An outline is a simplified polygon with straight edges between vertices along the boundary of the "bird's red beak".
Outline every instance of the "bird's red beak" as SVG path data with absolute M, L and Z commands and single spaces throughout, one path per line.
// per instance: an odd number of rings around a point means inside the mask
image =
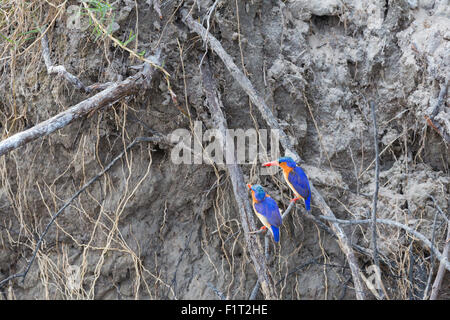
M 247 184 L 247 186 L 250 190 L 252 186 L 251 184 Z
M 275 161 L 269 162 L 262 164 L 263 167 L 274 166 L 279 166 L 279 162 L 277 160 Z

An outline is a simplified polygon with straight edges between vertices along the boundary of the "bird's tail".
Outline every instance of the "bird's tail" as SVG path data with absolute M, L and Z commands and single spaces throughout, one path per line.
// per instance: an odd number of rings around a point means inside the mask
M 310 211 L 311 207 L 310 206 L 311 199 L 311 195 L 306 199 L 305 200 L 305 206 L 307 211 Z
M 271 229 L 274 239 L 275 242 L 279 242 L 279 228 L 274 226 L 271 226 Z

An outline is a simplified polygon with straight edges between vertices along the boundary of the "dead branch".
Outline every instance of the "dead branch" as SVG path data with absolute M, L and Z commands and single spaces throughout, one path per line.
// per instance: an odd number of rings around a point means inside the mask
M 433 251 L 431 251 L 430 257 L 431 265 L 427 282 L 426 286 L 424 290 L 422 299 L 424 300 L 427 298 L 429 287 L 431 283 L 431 279 L 433 274 L 434 268 L 434 262 L 433 255 Z M 437 225 L 437 220 L 438 212 L 437 209 L 434 218 L 432 232 L 432 237 L 431 242 L 434 246 L 435 240 L 435 233 Z
M 442 255 L 445 260 L 440 262 L 440 263 L 437 274 L 432 286 L 432 291 L 430 296 L 430 300 L 435 300 L 438 298 L 441 285 L 447 268 L 447 270 L 449 270 L 447 264 L 444 263 L 446 260 L 448 264 L 448 257 L 450 245 L 450 222 L 448 223 L 447 224 L 447 235 L 445 244 Z
M 257 295 L 259 291 L 260 285 L 259 281 L 257 280 L 253 289 L 249 298 L 249 300 L 254 300 L 256 299 L 256 295 Z
M 447 257 L 440 253 L 439 251 L 424 235 L 409 227 L 396 221 L 387 219 L 377 219 L 377 223 L 380 223 L 384 224 L 397 227 L 403 229 L 421 241 L 427 247 L 432 251 L 441 264 L 443 264 L 447 270 L 450 270 L 450 263 Z M 332 221 L 336 223 L 345 224 L 365 224 L 372 223 L 372 219 L 355 220 L 351 220 L 335 219 L 325 216 L 319 216 L 319 218 L 326 220 Z
M 271 273 L 267 266 L 260 242 L 256 236 L 249 231 L 254 230 L 255 226 L 252 209 L 248 197 L 248 192 L 241 169 L 236 162 L 235 154 L 233 152 L 231 164 L 227 161 L 227 168 L 232 184 L 235 199 L 239 210 L 241 223 L 249 253 L 254 265 L 263 294 L 266 299 L 277 299 L 277 295 Z M 208 101 L 207 105 L 210 111 L 213 123 L 218 130 L 221 136 L 221 144 L 226 151 L 226 136 L 227 124 L 224 116 L 222 112 L 222 103 L 217 93 L 215 82 L 212 76 L 207 58 L 205 57 L 203 67 L 201 65 L 202 81 L 206 97 Z
M 232 58 L 224 49 L 218 40 L 209 33 L 202 25 L 197 22 L 189 15 L 187 10 L 182 11 L 183 22 L 188 26 L 190 30 L 202 37 L 203 41 L 209 43 L 209 47 L 219 56 L 232 76 L 240 85 L 257 107 L 263 117 L 271 128 L 279 130 L 280 137 L 280 141 L 286 153 L 290 153 L 297 162 L 303 161 L 293 148 L 289 139 L 269 108 L 261 97 L 256 91 L 250 81 L 235 64 Z M 360 276 L 360 269 L 348 238 L 338 223 L 331 222 L 331 227 L 338 237 L 340 246 L 346 256 L 350 266 L 355 287 L 356 295 L 357 299 L 361 300 L 365 299 L 365 294 L 363 289 L 362 280 Z M 321 195 L 311 182 L 310 184 L 312 198 L 322 212 L 327 216 L 334 218 L 336 217 Z
M 41 39 L 42 53 L 43 57 L 47 70 L 47 74 L 57 74 L 63 77 L 73 85 L 80 90 L 82 90 L 88 93 L 92 90 L 87 87 L 75 76 L 67 71 L 65 67 L 61 65 L 57 66 L 54 66 L 51 60 L 50 55 L 48 44 L 47 34 L 45 33 Z
M 432 200 L 437 211 L 443 218 L 447 223 L 450 223 L 450 221 L 446 214 L 444 213 L 438 204 L 435 198 L 431 195 L 428 196 L 432 199 Z
M 18 133 L 0 142 L 0 156 L 5 154 L 36 139 L 50 134 L 57 130 L 66 126 L 76 120 L 81 118 L 94 111 L 104 107 L 113 105 L 116 102 L 125 97 L 136 93 L 139 91 L 149 87 L 153 75 L 155 71 L 149 64 L 145 63 L 142 71 L 122 81 L 112 83 L 108 88 L 64 111 L 49 119 L 38 124 L 31 128 Z M 155 58 L 153 59 L 159 59 L 159 52 Z
M 268 232 L 266 232 L 265 237 L 265 257 L 267 262 L 269 258 L 269 249 L 270 237 L 270 233 Z M 255 300 L 260 287 L 260 282 L 257 280 L 249 298 L 249 300 Z
M 159 137 L 138 137 L 131 143 L 117 156 L 99 173 L 83 185 L 52 217 L 51 219 L 40 236 L 33 252 L 31 260 L 28 263 L 24 271 L 10 276 L 0 282 L 0 288 L 8 282 L 16 278 L 22 278 L 22 282 L 24 282 L 25 278 L 29 271 L 32 265 L 36 258 L 38 252 L 42 243 L 50 228 L 58 217 L 62 214 L 65 209 L 76 199 L 91 185 L 111 169 L 113 165 L 127 153 L 132 147 L 138 143 L 143 142 L 165 142 Z
M 288 207 L 282 214 L 282 220 L 286 219 L 285 218 L 290 212 L 295 205 L 295 202 L 291 202 Z
M 373 196 L 373 201 L 371 218 L 372 220 L 371 226 L 372 236 L 372 242 L 371 242 L 373 253 L 373 261 L 379 273 L 380 267 L 378 256 L 377 243 L 377 232 L 376 225 L 377 219 L 376 215 L 377 209 L 377 205 L 379 186 L 379 160 L 378 137 L 378 132 L 376 119 L 375 104 L 373 101 L 370 101 L 370 104 L 373 122 L 373 129 L 375 156 L 375 188 Z M 380 291 L 379 289 L 378 294 L 381 297 L 383 297 L 381 289 Z

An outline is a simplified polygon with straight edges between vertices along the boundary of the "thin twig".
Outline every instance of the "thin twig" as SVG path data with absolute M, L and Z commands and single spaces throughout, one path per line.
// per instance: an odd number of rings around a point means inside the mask
M 51 60 L 49 51 L 47 35 L 48 34 L 44 33 L 41 39 L 42 53 L 43 57 L 47 70 L 47 74 L 57 74 L 63 77 L 73 85 L 80 90 L 82 90 L 88 93 L 92 90 L 89 89 L 75 76 L 67 71 L 65 67 L 61 65 L 54 66 Z
M 414 300 L 414 271 L 415 257 L 413 252 L 413 248 L 412 244 L 413 240 L 412 238 L 409 244 L 409 268 L 408 272 L 409 286 L 409 300 Z
M 436 209 L 445 220 L 448 223 L 450 223 L 450 221 L 446 214 L 444 213 L 438 204 L 435 198 L 431 195 L 429 195 L 429 196 L 432 200 Z
M 319 260 L 324 258 L 323 255 L 320 255 L 316 257 L 311 259 L 308 261 L 296 267 L 279 280 L 276 284 L 276 286 L 280 285 L 281 283 L 291 275 L 305 268 L 310 265 L 315 264 L 316 264 L 320 261 Z
M 213 290 L 215 294 L 219 297 L 219 299 L 223 300 L 227 300 L 227 297 L 219 290 L 215 287 L 209 282 L 207 282 L 207 286 Z
M 304 213 L 303 216 L 308 219 L 315 223 L 316 225 L 326 232 L 332 237 L 336 239 L 339 239 L 334 231 L 329 227 L 317 218 L 314 216 L 310 214 Z M 371 249 L 363 247 L 355 243 L 351 243 L 352 248 L 356 250 L 358 252 L 364 255 L 369 257 L 373 257 L 373 254 Z M 383 260 L 384 263 L 389 264 L 389 260 L 386 258 L 382 256 Z
M 447 94 L 449 79 L 447 78 L 443 84 L 441 86 L 440 93 L 439 91 L 438 99 L 435 106 L 434 107 L 430 116 L 431 119 L 433 120 L 436 115 L 438 114 Z
M 161 11 L 159 1 L 161 0 L 147 0 L 146 2 L 150 7 L 152 4 L 153 8 L 158 15 L 161 20 L 163 17 Z
M 290 212 L 295 205 L 295 202 L 290 202 L 290 203 L 287 209 L 283 212 L 281 216 L 282 216 L 282 219 L 283 221 Z
M 262 116 L 271 128 L 279 131 L 280 141 L 286 153 L 289 153 L 298 163 L 303 161 L 294 149 L 288 137 L 274 116 L 272 112 L 265 102 L 256 91 L 250 81 L 236 65 L 233 61 L 232 57 L 226 52 L 218 40 L 214 37 L 200 24 L 193 19 L 189 14 L 187 10 L 182 11 L 183 22 L 194 32 L 201 36 L 204 42 L 208 42 L 210 49 L 216 53 L 221 59 L 233 77 L 247 94 L 252 102 L 256 105 Z M 338 237 L 340 246 L 348 261 L 350 266 L 356 293 L 357 300 L 365 300 L 365 295 L 360 274 L 360 269 L 348 238 L 338 223 L 330 223 L 331 227 Z M 336 218 L 334 214 L 314 185 L 310 181 L 310 187 L 313 201 L 317 204 L 320 210 L 326 215 L 332 218 Z
M 444 140 L 448 143 L 450 143 L 450 132 L 447 132 L 443 126 L 436 121 L 434 121 L 434 118 L 439 114 L 440 108 L 444 102 L 447 94 L 449 81 L 448 77 L 443 84 L 442 84 L 436 104 L 433 108 L 430 116 L 424 115 L 426 116 L 424 116 L 427 122 L 438 134 L 442 136 Z M 450 130 L 450 127 L 449 129 L 447 125 L 447 129 Z
M 22 278 L 22 284 L 25 280 L 25 278 L 29 271 L 35 259 L 40 248 L 42 242 L 51 227 L 55 221 L 72 202 L 91 185 L 101 177 L 112 168 L 112 167 L 118 160 L 122 158 L 125 153 L 138 143 L 143 142 L 161 142 L 161 138 L 149 137 L 138 137 L 131 143 L 102 170 L 102 171 L 92 178 L 79 189 L 52 217 L 48 224 L 46 226 L 43 232 L 40 236 L 37 243 L 32 255 L 31 259 L 28 263 L 27 266 L 23 272 L 12 275 L 5 279 L 0 282 L 0 288 L 9 281 L 16 278 Z
M 210 23 L 211 17 L 215 10 L 217 5 L 218 4 L 220 0 L 216 0 L 212 6 L 210 6 L 205 15 L 203 18 L 203 22 L 206 21 L 206 26 L 207 24 L 206 31 L 207 32 L 209 32 L 210 27 Z M 207 46 L 208 44 L 206 40 L 204 44 L 205 50 L 205 52 L 202 57 L 200 61 L 199 68 L 203 64 L 203 60 L 205 57 L 208 51 L 208 47 Z
M 441 261 L 440 265 L 439 266 L 437 274 L 432 286 L 432 291 L 430 296 L 430 300 L 435 300 L 438 298 L 441 285 L 446 271 L 446 267 L 448 271 L 448 269 L 445 264 Z M 450 222 L 448 223 L 447 224 L 447 235 L 445 244 L 442 255 L 448 262 L 448 257 L 450 245 Z
M 414 279 L 414 275 L 415 257 L 413 251 L 413 245 L 414 239 L 411 237 L 408 243 L 408 247 L 409 247 L 408 251 L 409 265 L 408 275 L 409 283 L 409 300 L 414 300 L 414 290 L 415 286 Z M 408 216 L 411 217 L 412 215 L 410 208 L 409 210 L 409 205 L 408 200 L 406 203 Z
M 374 139 L 375 157 L 375 188 L 373 196 L 373 201 L 371 217 L 372 221 L 371 226 L 372 236 L 372 240 L 371 244 L 373 253 L 373 260 L 376 267 L 379 272 L 380 270 L 380 266 L 378 257 L 376 224 L 377 220 L 376 216 L 377 210 L 377 205 L 379 186 L 379 160 L 378 137 L 378 132 L 376 119 L 375 104 L 373 101 L 370 101 L 370 104 L 373 122 L 373 129 L 374 131 L 373 135 Z M 380 297 L 383 298 L 382 290 L 377 290 Z
M 444 265 L 447 270 L 450 270 L 450 263 L 447 257 L 440 253 L 438 249 L 423 235 L 415 230 L 405 225 L 393 220 L 385 219 L 377 219 L 377 223 L 381 223 L 384 224 L 398 227 L 406 231 L 420 240 L 427 247 L 434 252 L 435 256 L 440 262 L 440 263 Z M 365 224 L 372 223 L 372 219 L 356 220 L 349 220 L 335 219 L 325 216 L 321 215 L 319 218 L 331 221 L 342 224 Z
M 445 271 L 445 265 L 441 262 L 439 266 L 437 274 L 432 286 L 432 291 L 430 296 L 430 300 L 436 300 L 438 297 L 442 282 L 444 277 Z M 450 246 L 450 222 L 448 218 L 444 213 L 433 196 L 430 195 L 430 197 L 433 201 L 436 209 L 439 214 L 446 220 L 447 224 L 447 233 L 446 240 L 443 251 L 443 257 L 448 259 L 448 254 Z
M 431 251 L 430 257 L 431 265 L 427 282 L 423 295 L 422 300 L 426 300 L 428 295 L 428 291 L 430 286 L 434 270 L 434 266 L 433 251 Z M 435 240 L 435 234 L 437 223 L 437 221 L 438 211 L 436 210 L 433 223 L 432 236 L 431 242 L 434 246 Z

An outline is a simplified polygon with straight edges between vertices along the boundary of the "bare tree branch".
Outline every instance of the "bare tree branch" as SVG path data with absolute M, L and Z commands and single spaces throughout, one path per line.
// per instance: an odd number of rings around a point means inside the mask
M 285 151 L 291 155 L 298 162 L 303 161 L 298 154 L 293 148 L 289 139 L 269 108 L 261 97 L 256 91 L 250 81 L 236 65 L 233 61 L 232 57 L 226 52 L 218 40 L 209 33 L 202 25 L 197 22 L 189 15 L 187 10 L 182 11 L 183 22 L 188 26 L 190 30 L 202 37 L 203 41 L 208 43 L 210 48 L 219 56 L 233 77 L 241 86 L 256 106 L 265 120 L 272 129 L 278 129 L 280 134 L 280 141 Z M 361 300 L 365 300 L 365 295 L 362 282 L 360 275 L 360 269 L 348 238 L 338 223 L 331 223 L 331 227 L 338 237 L 340 246 L 346 256 L 350 266 L 355 287 L 356 295 L 357 299 Z M 310 183 L 311 192 L 313 201 L 317 204 L 320 210 L 328 217 L 335 218 L 334 214 L 316 188 Z
M 376 215 L 377 211 L 377 205 L 379 186 L 379 160 L 378 137 L 378 132 L 376 119 L 375 104 L 372 100 L 370 104 L 373 122 L 373 135 L 374 139 L 375 159 L 375 188 L 373 196 L 373 201 L 371 218 L 372 220 L 371 226 L 372 236 L 372 240 L 371 244 L 373 252 L 373 261 L 379 273 L 380 271 L 380 266 L 378 257 L 377 242 L 377 232 L 376 225 L 377 219 Z M 379 297 L 383 298 L 382 290 L 378 290 Z
M 187 11 L 183 11 L 184 22 L 190 29 L 202 37 L 203 41 L 209 44 L 209 46 L 221 59 L 224 63 L 226 67 L 233 77 L 240 85 L 260 111 L 262 115 L 271 128 L 280 129 L 280 139 L 281 143 L 286 150 L 291 150 L 292 146 L 288 137 L 282 129 L 278 122 L 273 115 L 270 109 L 256 91 L 250 81 L 236 65 L 233 61 L 233 59 L 224 49 L 218 40 L 214 37 L 200 24 L 194 20 L 191 16 L 187 14 Z M 298 155 L 293 154 L 293 157 L 297 157 L 296 161 L 302 161 Z
M 431 195 L 429 197 L 431 198 L 433 202 L 436 209 L 444 219 L 447 223 L 450 223 L 450 221 L 446 214 L 444 213 L 438 204 L 435 198 Z
M 425 118 L 428 124 L 448 143 L 450 143 L 450 127 L 445 128 L 441 124 L 436 121 L 434 121 L 434 119 L 438 114 L 447 94 L 449 81 L 448 77 L 442 85 L 439 94 L 438 99 L 432 111 L 430 116 L 425 115 Z
M 57 74 L 63 77 L 73 85 L 80 90 L 82 90 L 88 93 L 92 90 L 87 88 L 77 77 L 67 71 L 65 67 L 61 65 L 57 66 L 54 66 L 51 60 L 50 55 L 48 44 L 47 33 L 45 33 L 41 39 L 42 53 L 43 57 L 47 70 L 47 74 Z
M 122 81 L 113 83 L 107 88 L 93 96 L 64 111 L 49 119 L 38 124 L 31 128 L 18 133 L 0 142 L 0 156 L 5 154 L 36 139 L 50 134 L 57 130 L 62 128 L 74 121 L 85 116 L 91 112 L 106 106 L 110 106 L 121 99 L 135 93 L 148 87 L 155 70 L 146 63 L 142 71 Z M 159 54 L 156 55 L 159 59 Z
M 264 239 L 265 241 L 265 255 L 266 261 L 268 261 L 270 256 L 269 253 L 270 234 L 269 232 L 266 232 Z M 258 280 L 257 280 L 253 290 L 249 298 L 249 300 L 255 300 L 260 287 L 260 284 Z
M 267 266 L 266 262 L 259 239 L 249 230 L 255 230 L 255 225 L 253 217 L 253 212 L 248 197 L 248 192 L 241 169 L 237 163 L 234 152 L 232 156 L 233 160 L 232 163 L 227 162 L 227 168 L 232 184 L 234 195 L 239 211 L 245 238 L 249 253 L 254 265 L 263 294 L 266 299 L 277 299 L 277 295 L 271 273 Z M 205 57 L 203 66 L 201 66 L 202 79 L 203 85 L 208 102 L 207 105 L 210 111 L 213 122 L 220 134 L 221 144 L 226 151 L 226 136 L 227 124 L 221 109 L 223 107 L 221 101 L 218 96 L 216 86 L 213 78 L 206 58 Z
M 444 265 L 447 270 L 450 270 L 450 262 L 448 261 L 448 257 L 446 257 L 442 254 L 439 251 L 425 236 L 413 229 L 405 225 L 393 220 L 385 219 L 377 219 L 377 223 L 381 223 L 384 224 L 398 227 L 406 231 L 420 240 L 427 247 L 432 250 L 436 257 L 440 262 L 440 263 Z M 319 216 L 320 218 L 342 224 L 365 224 L 372 223 L 372 219 L 356 220 L 346 220 L 333 218 L 325 216 Z

